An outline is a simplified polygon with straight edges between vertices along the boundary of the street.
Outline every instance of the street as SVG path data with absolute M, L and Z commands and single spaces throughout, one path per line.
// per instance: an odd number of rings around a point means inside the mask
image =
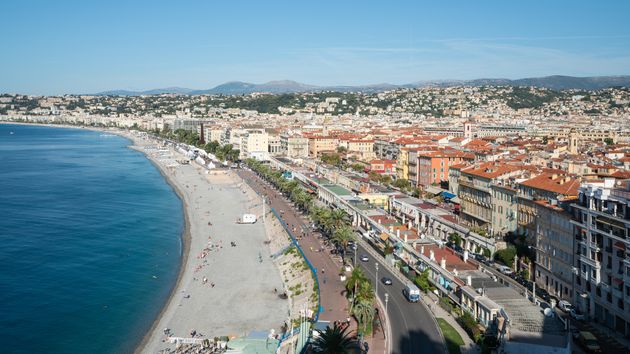
M 384 266 L 379 266 L 378 279 L 376 279 L 376 273 L 375 262 L 381 263 L 382 259 L 374 259 L 373 255 L 365 250 L 358 242 L 357 258 L 364 254 L 368 255 L 369 260 L 364 262 L 357 259 L 357 264 L 374 283 L 378 282 L 378 295 L 382 302 L 385 303 L 385 292 L 388 296 L 388 310 L 392 333 L 392 354 L 443 353 L 445 349 L 442 337 L 428 309 L 422 303 L 411 303 L 407 301 L 402 292 L 404 284 Z M 384 276 L 392 279 L 392 285 L 385 285 L 380 281 Z

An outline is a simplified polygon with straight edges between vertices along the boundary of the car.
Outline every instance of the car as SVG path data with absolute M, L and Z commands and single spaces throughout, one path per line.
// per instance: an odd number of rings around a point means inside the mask
M 585 318 L 585 316 L 579 312 L 574 308 L 572 308 L 569 312 L 570 316 L 574 319 L 579 321 L 583 321 Z
M 368 262 L 369 260 L 368 256 L 364 254 L 360 256 L 360 260 L 364 262 Z
M 596 337 L 590 332 L 584 331 L 580 332 L 579 331 L 578 342 L 583 348 L 584 348 L 593 353 L 597 353 L 601 352 L 601 348 Z
M 563 312 L 568 313 L 573 309 L 573 307 L 569 302 L 565 300 L 562 300 L 557 303 L 557 307 L 563 311 Z
M 499 265 L 498 267 L 497 265 L 497 270 L 500 272 L 505 275 L 509 275 L 513 273 L 512 269 L 510 267 L 503 265 Z
M 392 285 L 392 279 L 387 277 L 383 277 L 381 280 L 381 282 L 385 285 Z

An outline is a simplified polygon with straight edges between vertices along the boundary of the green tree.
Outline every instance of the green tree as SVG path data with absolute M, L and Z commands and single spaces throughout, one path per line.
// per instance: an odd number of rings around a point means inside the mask
M 604 139 L 605 144 L 608 145 L 612 145 L 614 142 L 612 138 L 608 137 Z
M 344 253 L 344 257 L 347 250 L 349 242 L 355 240 L 355 235 L 353 230 L 349 226 L 343 225 L 336 229 L 333 234 L 333 240 L 339 243 L 343 247 Z
M 515 247 L 510 245 L 505 249 L 500 250 L 495 252 L 494 259 L 501 262 L 512 269 L 514 262 L 514 258 L 516 254 L 516 249 Z
M 414 282 L 418 287 L 426 293 L 430 289 L 429 276 L 429 269 L 426 269 L 420 273 L 415 277 Z
M 312 348 L 315 353 L 330 354 L 358 354 L 361 349 L 360 343 L 356 337 L 348 333 L 348 327 L 342 328 L 336 324 L 332 327 L 328 327 L 324 330 L 318 330 L 318 334 L 312 343 Z

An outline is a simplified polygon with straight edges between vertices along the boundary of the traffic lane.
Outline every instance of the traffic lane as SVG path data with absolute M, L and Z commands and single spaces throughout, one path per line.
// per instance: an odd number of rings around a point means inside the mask
M 433 353 L 445 353 L 441 335 L 432 318 L 432 314 L 421 303 L 409 303 L 403 295 L 404 284 L 385 267 L 379 267 L 379 279 L 376 279 L 375 261 L 372 256 L 368 254 L 369 262 L 363 262 L 357 259 L 357 264 L 373 282 L 379 282 L 379 298 L 385 303 L 384 293 L 389 293 L 388 312 L 392 329 L 392 350 L 394 354 Z M 380 280 L 383 276 L 392 279 L 392 285 L 384 285 Z M 357 252 L 358 258 L 363 253 L 368 253 L 359 245 Z

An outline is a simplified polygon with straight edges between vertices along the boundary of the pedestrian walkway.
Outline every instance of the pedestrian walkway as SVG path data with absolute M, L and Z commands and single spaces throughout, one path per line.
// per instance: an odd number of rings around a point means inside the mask
M 461 353 L 464 354 L 474 354 L 479 353 L 479 346 L 475 343 L 471 339 L 466 332 L 459 324 L 456 320 L 455 317 L 442 308 L 439 304 L 439 298 L 433 293 L 430 292 L 421 298 L 426 303 L 430 310 L 436 318 L 442 318 L 454 328 L 458 333 L 464 342 L 464 345 L 460 347 Z
M 261 196 L 265 196 L 269 206 L 275 209 L 291 234 L 297 241 L 309 261 L 316 269 L 319 282 L 321 310 L 319 320 L 333 322 L 338 321 L 342 323 L 350 319 L 350 327 L 352 331 L 356 331 L 357 325 L 353 318 L 348 314 L 348 302 L 345 296 L 345 283 L 341 281 L 340 276 L 342 268 L 341 260 L 330 253 L 331 247 L 324 244 L 324 240 L 320 234 L 312 230 L 307 217 L 295 209 L 292 204 L 275 189 L 267 184 L 251 171 L 240 170 L 238 173 L 249 186 Z M 369 340 L 370 352 L 379 353 L 384 353 L 385 347 L 385 340 L 378 340 L 384 336 L 380 333 Z

